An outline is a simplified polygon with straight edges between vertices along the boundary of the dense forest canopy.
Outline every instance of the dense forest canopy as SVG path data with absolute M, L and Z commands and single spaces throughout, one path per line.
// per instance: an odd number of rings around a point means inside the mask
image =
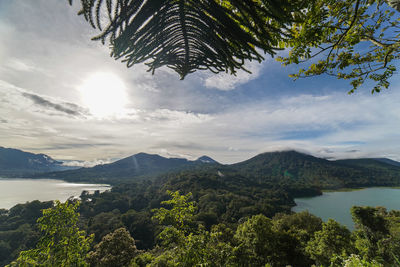
M 360 207 L 353 207 L 351 211 L 357 229 L 353 232 L 331 219 L 326 222 L 306 212 L 294 214 L 277 214 L 271 219 L 262 214 L 247 217 L 235 224 L 223 222 L 207 227 L 198 219 L 198 203 L 194 202 L 191 193 L 182 196 L 178 191 L 168 191 L 169 198 L 148 214 L 147 225 L 143 224 L 142 228 L 150 227 L 154 230 L 147 238 L 154 238 L 154 244 L 144 250 L 138 250 L 124 218 L 119 224 L 116 220 L 89 253 L 87 252 L 93 240 L 93 234 L 87 237 L 85 231 L 79 230 L 77 219 L 79 215 L 76 210 L 79 205 L 78 201 L 57 202 L 50 208 L 43 210 L 43 216 L 38 219 L 41 235 L 35 248 L 20 252 L 19 257 L 8 266 L 55 266 L 138 266 L 312 266 L 399 266 L 400 245 L 400 211 L 388 211 L 384 208 Z M 135 210 L 130 210 L 128 218 L 137 213 Z M 104 223 L 111 223 L 103 218 L 99 219 Z M 130 219 L 131 223 L 137 227 L 135 220 Z M 4 250 L 8 240 L 6 240 L 2 248 Z M 113 211 L 116 218 L 119 211 Z M 84 220 L 85 214 L 80 219 Z
M 199 1 L 187 0 L 178 1 L 172 0 L 167 1 L 81 0 L 81 14 L 95 28 L 102 32 L 93 40 L 109 41 L 111 48 L 111 54 L 114 58 L 123 60 L 130 67 L 135 64 L 145 62 L 153 73 L 158 67 L 167 66 L 176 71 L 182 79 L 188 74 L 200 69 L 207 69 L 213 72 L 227 72 L 235 74 L 238 69 L 245 69 L 245 61 L 256 60 L 260 62 L 264 59 L 262 52 L 274 56 L 278 50 L 289 49 L 288 55 L 277 58 L 285 65 L 309 62 L 301 65 L 299 72 L 293 75 L 295 78 L 326 74 L 342 79 L 349 79 L 352 87 L 350 94 L 368 80 L 374 81 L 372 92 L 378 92 L 383 88 L 388 88 L 390 79 L 396 71 L 396 63 L 399 56 L 399 37 L 398 33 L 399 1 L 365 0 L 313 0 L 305 1 L 289 0 L 285 1 L 267 0 L 226 0 L 222 1 L 210 0 Z

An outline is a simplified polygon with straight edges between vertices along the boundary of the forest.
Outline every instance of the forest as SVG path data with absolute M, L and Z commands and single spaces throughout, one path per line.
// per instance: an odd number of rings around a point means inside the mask
M 357 229 L 352 232 L 332 219 L 324 223 L 320 218 L 306 212 L 294 213 L 289 210 L 295 205 L 294 198 L 300 196 L 311 196 L 321 194 L 321 189 L 332 188 L 332 176 L 307 176 L 299 166 L 312 163 L 316 173 L 324 174 L 323 160 L 293 152 L 279 153 L 279 160 L 273 161 L 268 153 L 239 166 L 230 166 L 217 172 L 214 166 L 167 173 L 153 178 L 115 184 L 111 191 L 90 193 L 83 191 L 79 202 L 72 199 L 66 203 L 41 202 L 37 201 L 17 205 L 9 210 L 2 210 L 0 217 L 0 265 L 20 266 L 26 264 L 41 266 L 117 266 L 301 266 L 399 266 L 400 244 L 400 211 L 388 211 L 381 207 L 353 207 L 351 212 Z M 383 174 L 393 174 L 371 182 L 370 178 L 355 179 L 366 170 L 360 167 L 347 169 L 350 174 L 342 178 L 354 177 L 348 184 L 335 183 L 333 188 L 354 185 L 375 185 L 379 181 L 383 184 L 400 185 L 399 180 L 395 178 L 396 166 L 391 171 L 385 170 Z M 263 160 L 268 159 L 276 174 L 272 175 Z M 373 163 L 376 173 L 382 165 Z M 63 213 L 70 220 L 62 221 Z M 365 166 L 366 162 L 356 163 Z

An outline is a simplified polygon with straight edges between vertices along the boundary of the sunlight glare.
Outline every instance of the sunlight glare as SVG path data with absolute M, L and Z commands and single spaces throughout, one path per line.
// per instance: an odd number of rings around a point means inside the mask
M 125 106 L 127 103 L 126 87 L 120 78 L 112 73 L 104 72 L 99 72 L 94 74 L 93 74 L 87 78 L 79 89 L 83 101 L 86 107 L 89 108 L 91 114 L 99 118 L 103 118 L 123 114 Z

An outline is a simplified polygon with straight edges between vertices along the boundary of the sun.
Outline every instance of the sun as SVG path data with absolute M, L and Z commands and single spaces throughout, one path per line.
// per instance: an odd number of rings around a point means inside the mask
M 79 88 L 82 100 L 85 106 L 89 109 L 91 114 L 96 117 L 103 118 L 123 114 L 125 107 L 128 102 L 125 84 L 123 82 L 120 78 L 112 73 L 106 72 L 97 72 L 88 77 Z

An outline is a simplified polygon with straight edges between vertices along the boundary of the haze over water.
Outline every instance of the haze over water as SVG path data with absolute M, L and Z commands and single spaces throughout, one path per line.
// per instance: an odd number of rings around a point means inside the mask
M 72 196 L 76 197 L 80 195 L 83 190 L 91 192 L 98 190 L 101 192 L 110 189 L 110 186 L 102 184 L 83 184 L 69 183 L 61 180 L 43 179 L 12 179 L 0 178 L 0 208 L 8 209 L 17 204 L 35 200 L 45 201 L 54 200 L 59 200 L 63 202 Z
M 345 192 L 324 192 L 323 195 L 309 198 L 300 198 L 294 199 L 297 205 L 292 210 L 296 212 L 307 210 L 311 213 L 321 218 L 326 221 L 331 218 L 345 225 L 352 230 L 354 229 L 354 224 L 351 217 L 350 210 L 351 206 L 370 206 L 374 207 L 378 206 L 382 206 L 390 210 L 400 210 L 400 189 L 390 188 L 381 188 L 369 188 L 361 190 Z

